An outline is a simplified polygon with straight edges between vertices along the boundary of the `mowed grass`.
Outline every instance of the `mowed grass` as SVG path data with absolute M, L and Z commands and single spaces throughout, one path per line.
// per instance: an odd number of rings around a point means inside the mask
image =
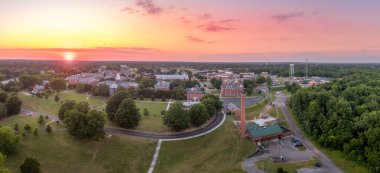
M 332 150 L 324 148 L 318 144 L 316 140 L 315 142 L 312 137 L 306 133 L 304 131 L 297 118 L 293 113 L 289 106 L 287 106 L 287 110 L 288 109 L 290 114 L 294 119 L 297 125 L 304 133 L 311 142 L 328 157 L 334 162 L 334 164 L 347 173 L 369 173 L 370 171 L 365 167 L 353 161 L 346 159 L 343 152 L 338 150 Z
M 20 128 L 19 134 L 24 132 L 23 128 L 26 123 L 30 124 L 33 128 L 40 128 L 40 135 L 35 137 L 32 133 L 28 133 L 26 137 L 22 138 L 19 142 L 16 154 L 9 156 L 6 161 L 6 167 L 10 169 L 13 173 L 19 172 L 19 167 L 23 162 L 25 158 L 29 156 L 37 158 L 41 164 L 41 168 L 43 172 L 67 173 L 68 172 L 94 173 L 113 172 L 134 172 L 138 173 L 143 172 L 147 172 L 154 152 L 157 141 L 132 137 L 113 135 L 97 141 L 91 141 L 83 142 L 76 140 L 71 136 L 67 134 L 64 128 L 59 125 L 53 124 L 53 131 L 50 135 L 43 131 L 43 125 L 37 124 L 37 117 L 33 117 L 17 115 L 1 120 L 0 124 L 9 126 L 13 129 L 15 123 L 18 123 Z
M 18 96 L 21 100 L 23 103 L 22 108 L 27 110 L 44 113 L 45 114 L 49 114 L 56 115 L 58 114 L 58 110 L 62 103 L 66 100 L 73 100 L 76 102 L 81 102 L 86 101 L 87 95 L 85 94 L 81 94 L 70 91 L 64 91 L 66 92 L 61 92 L 59 93 L 60 99 L 58 102 L 54 100 L 54 96 L 55 94 L 50 95 L 48 99 L 42 98 L 32 95 L 26 95 L 22 92 L 18 94 Z M 88 102 L 91 107 L 96 107 L 106 103 L 106 99 L 100 97 L 96 97 L 93 96 L 89 97 Z
M 58 111 L 64 100 L 74 100 L 76 103 L 86 101 L 87 95 L 85 94 L 81 94 L 70 91 L 60 92 L 60 101 L 58 102 L 54 101 L 54 94 L 47 99 L 21 93 L 17 94 L 23 103 L 22 108 L 26 110 L 43 113 L 44 114 L 57 115 Z M 169 130 L 162 122 L 161 111 L 167 110 L 166 109 L 168 102 L 156 101 L 148 101 L 136 100 L 135 102 L 137 107 L 140 109 L 141 118 L 140 125 L 136 128 L 139 130 L 158 132 L 168 131 Z M 105 98 L 94 96 L 89 96 L 88 102 L 91 108 L 102 111 L 105 111 L 107 99 Z M 149 116 L 144 116 L 143 112 L 145 108 L 149 111 Z M 113 124 L 108 121 L 108 117 L 105 117 L 107 126 Z
M 282 169 L 288 173 L 297 173 L 297 169 L 304 168 L 313 168 L 317 162 L 318 161 L 314 159 L 312 160 L 305 161 L 286 163 L 275 163 L 270 160 L 261 160 L 256 162 L 255 165 L 258 169 L 264 170 L 268 173 L 277 173 L 277 169 L 281 167 L 284 168 Z
M 158 132 L 168 131 L 169 129 L 167 126 L 163 125 L 162 119 L 161 112 L 162 111 L 166 110 L 168 103 L 164 102 L 160 102 L 140 101 L 136 101 L 136 105 L 140 110 L 141 120 L 139 126 L 136 128 L 139 130 L 149 131 Z M 149 112 L 149 116 L 144 116 L 143 112 L 146 108 Z
M 228 173 L 244 172 L 241 166 L 241 162 L 249 155 L 255 153 L 257 149 L 257 145 L 246 139 L 240 139 L 236 129 L 233 125 L 232 121 L 232 117 L 227 117 L 225 123 L 216 130 L 208 135 L 192 139 L 181 141 L 166 141 L 162 143 L 161 149 L 157 164 L 155 169 L 155 173 L 200 173 L 212 172 L 215 173 L 219 172 Z

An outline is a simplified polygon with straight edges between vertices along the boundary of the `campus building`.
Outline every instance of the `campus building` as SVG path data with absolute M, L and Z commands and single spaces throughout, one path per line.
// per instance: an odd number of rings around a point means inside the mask
M 192 88 L 187 88 L 186 91 L 186 96 L 188 101 L 191 100 L 196 101 L 194 100 L 199 101 L 203 98 L 203 97 L 205 94 L 206 93 L 202 90 L 201 89 L 201 88 L 194 87 Z
M 156 76 L 156 80 L 189 80 L 189 76 L 186 74 L 179 74 L 181 75 L 173 74 L 165 75 L 167 74 L 163 75 L 154 75 Z
M 154 89 L 157 90 L 170 90 L 170 82 L 162 81 L 157 82 L 154 86 Z
M 255 123 L 246 123 L 246 136 L 247 136 L 254 142 L 262 142 L 269 141 L 273 140 L 280 139 L 283 137 L 292 135 L 292 132 L 284 127 L 281 126 L 277 124 L 275 124 L 267 126 L 261 126 Z
M 242 84 L 237 81 L 233 82 L 223 82 L 223 84 L 221 86 L 221 91 L 220 95 L 223 97 L 237 97 L 241 95 L 239 94 L 242 94 L 244 90 L 244 88 L 243 84 Z

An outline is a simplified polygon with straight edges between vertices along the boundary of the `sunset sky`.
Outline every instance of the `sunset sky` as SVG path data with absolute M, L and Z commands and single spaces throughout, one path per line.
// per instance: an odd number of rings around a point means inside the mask
M 298 62 L 308 58 L 313 62 L 380 62 L 380 1 L 368 0 L 286 0 L 131 0 L 0 0 L 0 59 L 39 59 L 60 60 L 64 59 L 89 60 L 150 61 L 229 61 L 236 62 L 240 61 L 259 62 Z

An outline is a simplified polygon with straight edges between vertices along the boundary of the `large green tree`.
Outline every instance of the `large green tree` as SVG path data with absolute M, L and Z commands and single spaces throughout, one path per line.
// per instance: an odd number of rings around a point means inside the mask
M 102 138 L 104 135 L 104 126 L 105 122 L 103 113 L 99 111 L 95 110 L 90 110 L 90 111 L 86 113 L 81 111 L 77 109 L 73 109 L 65 112 L 65 115 L 64 122 L 69 134 L 81 140 L 94 138 L 97 139 Z
M 20 167 L 21 172 L 24 173 L 41 173 L 40 164 L 36 158 L 28 157 L 24 160 L 24 162 Z
M 59 91 L 66 89 L 66 82 L 64 78 L 52 78 L 49 83 L 50 88 L 54 90 Z
M 119 126 L 127 128 L 133 128 L 137 126 L 139 124 L 141 117 L 139 110 L 136 105 L 133 99 L 127 98 L 128 99 L 124 99 L 117 110 L 116 114 L 115 115 L 115 121 Z
M 189 126 L 190 118 L 188 113 L 184 108 L 181 102 L 174 102 L 170 107 L 163 118 L 163 123 L 175 131 L 180 131 L 188 127 Z
M 6 155 L 9 155 L 15 152 L 16 150 L 16 144 L 18 143 L 19 139 L 13 132 L 9 127 L 4 126 L 0 126 L 0 153 L 2 153 Z
M 8 95 L 6 91 L 5 93 L 5 91 L 0 89 L 0 102 L 4 103 L 6 100 Z
M 14 115 L 19 113 L 21 109 L 22 103 L 20 99 L 18 98 L 16 94 L 11 94 L 7 99 L 5 103 L 7 109 L 7 113 L 8 117 L 10 115 Z
M 113 120 L 118 109 L 120 105 L 124 99 L 129 98 L 129 94 L 125 91 L 118 91 L 112 97 L 111 96 L 107 102 L 106 109 L 106 111 L 108 115 L 109 120 L 113 121 Z
M 209 117 L 206 106 L 203 104 L 196 104 L 191 107 L 189 111 L 190 121 L 193 125 L 198 126 L 199 126 L 205 123 Z
M 58 112 L 58 116 L 61 121 L 63 121 L 65 117 L 65 113 L 66 111 L 74 109 L 75 103 L 76 105 L 75 101 L 71 100 L 66 100 L 60 107 Z

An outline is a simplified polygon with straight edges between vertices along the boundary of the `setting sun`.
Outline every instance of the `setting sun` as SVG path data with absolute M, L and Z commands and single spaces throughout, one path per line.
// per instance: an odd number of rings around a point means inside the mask
M 71 61 L 75 59 L 75 54 L 72 52 L 65 52 L 64 55 L 64 59 L 67 61 Z

